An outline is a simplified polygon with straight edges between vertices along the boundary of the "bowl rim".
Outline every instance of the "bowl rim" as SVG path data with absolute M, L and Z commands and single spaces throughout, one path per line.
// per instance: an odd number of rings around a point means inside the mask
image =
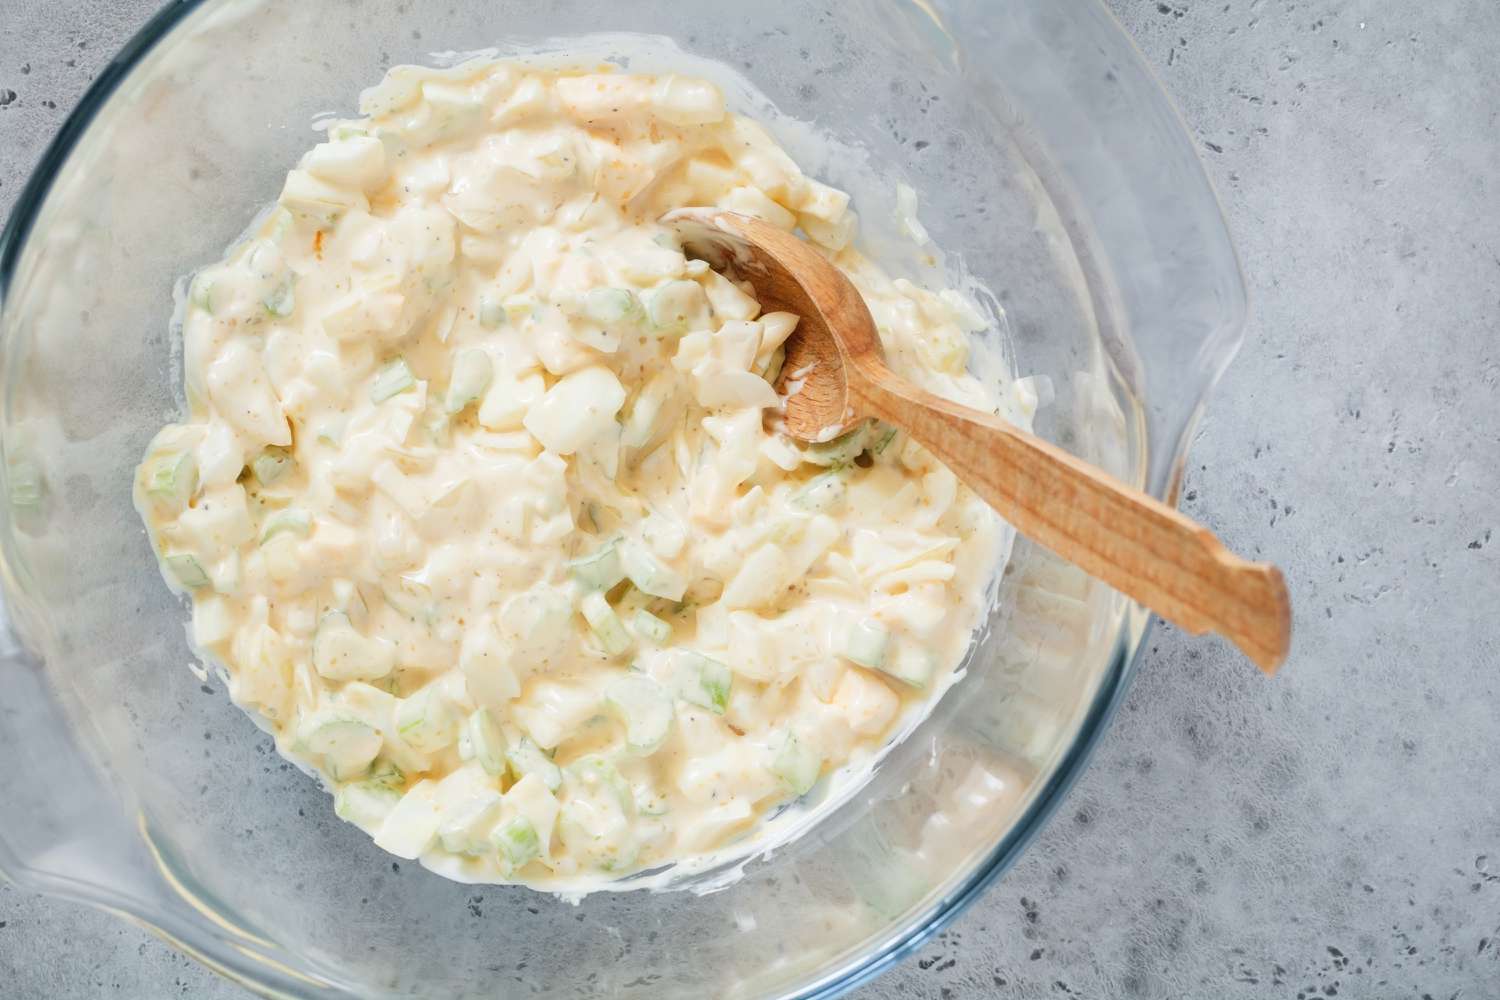
M 790 995 L 805 1000 L 830 1000 L 872 980 L 915 951 L 964 913 L 1021 855 L 1078 781 L 1130 686 L 1155 619 L 1133 602 L 1121 617 L 1114 645 L 1090 704 L 1065 751 L 1052 767 L 1050 775 L 990 851 L 945 895 L 928 904 L 924 911 L 879 947 L 832 968 Z M 221 0 L 169 0 L 132 35 L 94 79 L 45 148 L 21 190 L 0 233 L 0 315 L 25 250 L 59 174 L 108 101 L 161 42 L 196 11 Z M 269 996 L 291 996 L 292 981 L 258 961 L 244 962 L 245 952 L 213 932 L 196 944 L 183 940 L 170 917 L 160 923 L 119 899 L 73 884 L 32 885 L 45 894 L 86 903 L 134 922 L 228 980 Z M 1191 136 L 1176 104 L 1133 39 L 1102 0 L 1093 0 L 1134 58 L 1135 66 L 1151 82 L 1155 98 L 1168 110 L 1178 132 L 1185 138 Z M 1234 251 L 1219 199 L 1199 157 L 1198 167 L 1209 190 L 1229 249 Z M 1179 478 L 1146 486 L 1175 505 Z M 1241 307 L 1235 323 L 1242 328 L 1245 313 Z M 1243 295 L 1243 273 L 1234 257 Z M 1186 450 L 1179 446 L 1178 467 Z M 0 860 L 12 860 L 0 849 Z M 0 873 L 17 877 L 19 870 Z

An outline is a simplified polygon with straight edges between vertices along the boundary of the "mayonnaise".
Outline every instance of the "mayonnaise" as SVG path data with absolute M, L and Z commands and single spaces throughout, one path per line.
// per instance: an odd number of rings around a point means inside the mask
M 840 769 L 870 758 L 945 684 L 966 649 L 998 557 L 998 519 L 923 449 L 879 424 L 819 445 L 800 445 L 778 432 L 776 378 L 797 315 L 762 311 L 752 289 L 687 258 L 659 216 L 678 207 L 715 205 L 799 231 L 850 276 L 869 304 L 894 369 L 941 395 L 994 410 L 994 396 L 966 371 L 972 310 L 959 296 L 893 280 L 852 248 L 857 223 L 847 195 L 805 176 L 759 124 L 728 112 L 716 86 L 694 78 L 544 70 L 500 62 L 436 71 L 399 67 L 289 173 L 276 207 L 254 237 L 193 279 L 183 329 L 189 418 L 158 433 L 137 475 L 136 498 L 170 583 L 192 595 L 194 643 L 224 666 L 233 699 L 275 732 L 279 751 L 323 776 L 340 816 L 368 831 L 383 849 L 470 880 L 558 885 L 694 858 L 751 834 L 768 813 Z

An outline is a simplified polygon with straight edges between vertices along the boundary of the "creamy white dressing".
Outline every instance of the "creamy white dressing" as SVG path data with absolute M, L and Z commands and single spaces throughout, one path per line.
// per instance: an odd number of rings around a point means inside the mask
M 924 450 L 880 425 L 803 447 L 777 432 L 775 378 L 797 316 L 762 312 L 752 289 L 687 258 L 659 216 L 677 207 L 715 205 L 800 231 L 849 275 L 869 304 L 894 368 L 939 394 L 993 410 L 998 398 L 965 370 L 975 310 L 951 290 L 935 294 L 887 274 L 852 248 L 857 223 L 846 194 L 807 177 L 759 124 L 726 111 L 720 89 L 699 78 L 567 71 L 492 62 L 439 71 L 400 67 L 362 98 L 363 119 L 330 123 L 328 140 L 305 155 L 260 231 L 193 279 L 183 330 L 189 419 L 159 432 L 139 470 L 135 494 L 170 583 L 192 594 L 194 643 L 224 666 L 233 699 L 274 732 L 280 752 L 323 776 L 339 811 L 392 853 L 462 879 L 577 887 L 752 841 L 767 815 L 835 772 L 847 782 L 949 682 L 983 609 L 1003 534 L 997 518 Z

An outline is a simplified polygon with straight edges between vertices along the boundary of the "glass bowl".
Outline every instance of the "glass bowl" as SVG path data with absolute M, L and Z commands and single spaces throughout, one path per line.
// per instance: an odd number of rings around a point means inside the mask
M 301 0 L 177 0 L 156 17 L 105 70 L 45 155 L 0 241 L 1 578 L 6 618 L 0 634 L 1 871 L 23 887 L 105 908 L 146 925 L 214 968 L 266 995 L 291 997 L 832 996 L 877 973 L 945 925 L 1011 864 L 1069 787 L 1122 695 L 1148 622 L 1143 610 L 1023 542 L 1004 575 L 1002 608 L 977 637 L 962 680 L 866 785 L 805 835 L 710 891 L 594 893 L 576 904 L 524 889 L 458 885 L 391 858 L 333 815 L 328 801 L 215 686 L 190 675 L 184 609 L 162 585 L 130 498 L 131 473 L 153 431 L 178 411 L 181 357 L 169 327 L 174 280 L 223 252 L 314 138 L 306 126 L 318 112 L 353 109 L 357 92 L 396 62 L 430 62 L 429 51 L 497 48 L 596 31 L 670 35 L 684 50 L 741 68 L 790 116 L 867 150 L 870 161 L 916 187 L 932 237 L 997 294 L 1018 372 L 1050 378 L 1056 397 L 1038 415 L 1042 435 L 1173 502 L 1187 443 L 1206 393 L 1239 345 L 1244 288 L 1216 201 L 1179 119 L 1121 29 L 1094 0 L 850 0 L 824 9 L 789 0 L 754 5 L 607 0 L 306 3 Z M 854 192 L 867 221 L 891 214 L 881 192 Z

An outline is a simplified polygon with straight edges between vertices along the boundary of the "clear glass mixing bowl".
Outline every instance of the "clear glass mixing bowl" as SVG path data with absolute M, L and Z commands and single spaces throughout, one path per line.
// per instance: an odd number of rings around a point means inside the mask
M 317 112 L 352 109 L 355 95 L 392 63 L 428 61 L 428 53 L 599 31 L 651 32 L 743 70 L 789 114 L 856 145 L 918 189 L 936 244 L 958 253 L 1003 304 L 1020 373 L 1049 375 L 1057 396 L 1038 418 L 1041 434 L 1173 501 L 1185 448 L 1204 396 L 1239 344 L 1244 289 L 1214 196 L 1175 113 L 1117 24 L 1094 0 L 852 0 L 836 5 L 603 0 L 308 3 L 303 0 L 177 0 L 108 66 L 44 157 L 0 242 L 1 491 L 0 572 L 7 618 L 0 636 L 0 871 L 24 887 L 106 908 L 147 925 L 213 967 L 272 997 L 830 996 L 880 971 L 947 922 L 1012 862 L 1069 787 L 1121 696 L 1148 620 L 1142 610 L 1023 543 L 1005 577 L 1005 604 L 973 648 L 964 679 L 858 794 L 800 840 L 750 864 L 741 880 L 713 894 L 602 893 L 574 905 L 520 888 L 463 887 L 392 859 L 331 814 L 328 801 L 216 688 L 189 675 L 183 610 L 162 585 L 130 499 L 130 474 L 152 432 L 176 411 L 180 370 L 169 325 L 174 279 L 217 255 L 277 191 L 285 169 L 315 139 L 305 126 Z M 869 220 L 890 213 L 874 194 L 857 206 Z

